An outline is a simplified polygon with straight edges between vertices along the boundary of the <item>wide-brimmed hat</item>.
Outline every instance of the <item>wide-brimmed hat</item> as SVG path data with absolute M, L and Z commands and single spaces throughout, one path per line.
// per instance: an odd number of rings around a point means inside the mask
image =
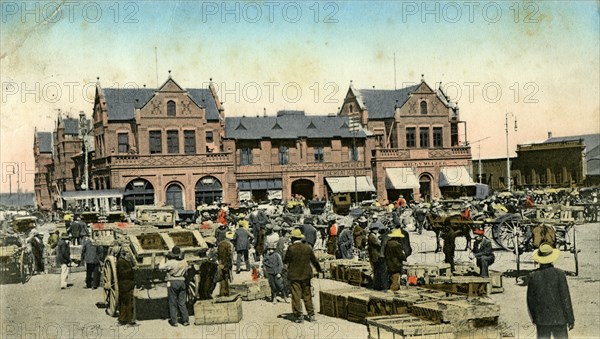
M 541 264 L 547 264 L 552 263 L 558 259 L 560 255 L 560 250 L 553 248 L 549 243 L 542 243 L 538 249 L 534 251 L 533 255 L 533 259 L 537 262 Z
M 226 238 L 231 240 L 232 239 L 234 238 L 234 232 L 230 231 L 226 232 Z
M 245 218 L 245 214 L 244 213 L 240 213 L 239 215 L 238 213 L 238 219 L 242 219 Z
M 390 238 L 404 238 L 404 234 L 403 234 L 401 229 L 397 228 L 393 230 L 392 231 L 389 235 Z
M 362 223 L 367 222 L 367 218 L 365 216 L 361 216 L 357 221 Z
M 293 229 L 290 235 L 293 238 L 302 239 L 305 237 L 299 229 Z

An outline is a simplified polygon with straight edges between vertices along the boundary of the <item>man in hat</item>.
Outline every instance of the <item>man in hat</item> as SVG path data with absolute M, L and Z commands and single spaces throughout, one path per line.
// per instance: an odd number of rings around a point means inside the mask
M 222 241 L 218 243 L 217 248 L 217 254 L 218 268 L 220 271 L 220 276 L 221 280 L 219 282 L 219 296 L 229 296 L 229 283 L 232 278 L 233 254 L 234 247 L 231 242 L 234 236 L 233 232 L 226 232 L 226 241 Z
M 187 262 L 183 259 L 183 255 L 179 246 L 174 246 L 169 254 L 169 258 L 166 262 L 159 264 L 159 269 L 163 269 L 167 271 L 168 302 L 170 318 L 169 322 L 172 327 L 178 327 L 177 316 L 179 310 L 183 326 L 189 326 L 189 317 L 186 304 L 187 296 L 187 291 L 185 279 L 186 277 L 188 267 Z
M 288 279 L 291 285 L 292 295 L 292 310 L 295 317 L 295 322 L 299 323 L 303 323 L 302 310 L 302 300 L 306 309 L 309 321 L 315 322 L 315 312 L 312 300 L 311 284 L 311 280 L 313 276 L 313 272 L 311 264 L 316 268 L 318 272 L 321 272 L 321 267 L 311 247 L 307 244 L 302 242 L 304 236 L 299 229 L 294 229 L 291 234 L 292 243 L 288 248 L 284 258 L 283 262 L 288 265 Z
M 467 202 L 465 202 L 462 206 L 462 210 L 460 214 L 461 221 L 462 220 L 471 220 L 471 214 L 470 209 L 471 205 Z
M 135 304 L 134 292 L 135 286 L 133 265 L 126 252 L 119 246 L 114 246 L 113 252 L 117 259 L 116 264 L 116 268 L 119 293 L 119 308 L 118 325 L 135 325 L 135 309 L 134 302 Z
M 441 236 L 443 240 L 442 250 L 444 254 L 444 262 L 450 264 L 451 268 L 451 272 L 453 272 L 455 267 L 454 259 L 455 253 L 456 241 L 457 232 L 453 228 L 448 226 L 444 226 Z
M 29 238 L 27 240 L 31 247 L 32 253 L 34 260 L 34 273 L 44 273 L 45 270 L 43 256 L 45 247 L 43 241 L 43 234 L 37 231 L 37 229 L 33 229 L 30 234 Z
M 254 247 L 255 251 L 254 253 L 255 261 L 260 261 L 261 256 L 264 252 L 265 241 L 266 235 L 266 225 L 268 222 L 268 218 L 262 209 L 258 209 L 251 214 L 250 219 L 254 234 Z
M 353 235 L 354 247 L 360 251 L 363 251 L 365 248 L 366 238 L 364 228 L 365 230 L 366 226 L 367 219 L 363 216 L 362 215 L 360 219 L 359 217 L 359 222 L 354 225 L 353 230 Z M 364 224 L 360 221 L 364 219 Z
M 246 271 L 250 271 L 249 249 L 252 236 L 249 231 L 245 228 L 244 224 L 238 223 L 238 227 L 235 232 L 233 239 L 235 245 L 235 249 L 237 254 L 236 263 L 236 274 L 240 274 L 240 266 L 242 257 L 243 255 L 246 266 Z
M 337 237 L 338 231 L 337 222 L 334 216 L 331 216 L 328 221 L 328 228 L 327 249 L 327 253 L 331 255 L 336 255 L 337 249 Z
M 214 236 L 216 240 L 216 242 L 218 245 L 221 241 L 226 239 L 226 235 L 228 231 L 227 226 L 224 224 L 218 223 L 218 225 L 216 229 L 215 228 L 215 232 Z
M 238 219 L 237 226 L 240 227 L 240 226 L 247 230 L 249 230 L 250 226 L 249 222 L 244 218 L 246 217 L 244 213 L 239 213 L 238 215 Z
M 60 238 L 60 234 L 59 230 L 55 229 L 52 229 L 51 228 L 49 237 L 47 241 L 48 246 L 51 252 L 55 249 L 58 243 Z
M 405 207 L 407 203 L 403 196 L 404 195 L 400 195 L 396 202 L 395 201 L 395 206 L 396 208 Z
M 265 255 L 263 261 L 263 267 L 264 273 L 268 280 L 271 290 L 271 300 L 273 304 L 277 304 L 277 297 L 279 293 L 283 293 L 282 277 L 283 263 L 281 256 L 275 251 L 276 247 L 276 244 L 269 244 Z M 287 297 L 284 295 L 284 299 L 287 303 Z
M 69 265 L 71 264 L 69 240 L 69 237 L 67 233 L 62 233 L 59 241 L 57 245 L 56 257 L 56 261 L 57 265 L 61 267 L 61 271 L 60 284 L 61 289 L 65 289 L 68 287 L 69 269 L 70 271 Z
M 198 300 L 205 300 L 212 299 L 212 294 L 216 286 L 217 282 L 215 278 L 219 276 L 221 272 L 218 272 L 218 256 L 216 246 L 216 237 L 206 237 L 204 239 L 209 248 L 206 255 L 208 260 L 203 261 L 200 267 L 200 282 L 198 288 Z
M 352 230 L 348 228 L 342 226 L 342 230 L 338 238 L 338 242 L 337 246 L 338 246 L 339 257 L 342 259 L 351 259 L 355 256 L 353 254 L 354 242 Z
M 475 239 L 472 251 L 476 259 L 476 263 L 480 270 L 480 276 L 485 278 L 489 277 L 488 267 L 495 261 L 495 256 L 492 250 L 492 246 L 491 242 L 485 235 L 484 229 L 480 227 L 473 229 L 473 233 L 475 234 Z
M 560 250 L 553 248 L 549 243 L 543 243 L 533 254 L 534 261 L 540 264 L 539 268 L 529 274 L 527 293 L 527 305 L 532 322 L 536 325 L 538 338 L 568 338 L 568 330 L 574 329 L 574 315 L 569 290 L 565 273 L 552 265 L 560 255 Z
M 304 242 L 306 242 L 313 249 L 317 239 L 317 231 L 315 227 L 305 219 L 305 221 L 303 224 L 302 228 L 302 232 L 304 236 Z
M 393 291 L 398 291 L 400 286 L 399 283 L 402 271 L 403 263 L 405 256 L 402 247 L 401 240 L 404 236 L 400 228 L 395 228 L 389 235 L 389 239 L 387 242 L 385 249 L 385 257 L 387 269 L 388 273 L 390 277 L 390 289 Z
M 417 233 L 420 235 L 422 233 L 425 223 L 427 211 L 425 208 L 424 204 L 421 202 L 417 207 L 415 211 L 415 217 L 417 229 Z
M 367 241 L 368 256 L 373 272 L 373 289 L 378 290 L 387 290 L 387 280 L 385 258 L 380 256 L 381 250 L 381 240 L 377 237 L 381 227 L 385 227 L 380 223 L 372 223 L 368 229 L 369 233 Z
M 97 289 L 99 285 L 100 281 L 100 267 L 102 255 L 101 250 L 103 249 L 99 246 L 96 246 L 88 236 L 84 236 L 82 240 L 81 258 L 81 262 L 85 263 L 86 269 L 85 288 L 90 288 Z
M 225 225 L 227 225 L 227 210 L 226 206 L 222 206 L 218 213 L 217 218 L 217 223 Z

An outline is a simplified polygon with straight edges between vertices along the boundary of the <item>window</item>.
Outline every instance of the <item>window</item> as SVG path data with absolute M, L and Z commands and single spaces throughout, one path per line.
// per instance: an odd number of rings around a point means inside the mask
M 280 165 L 287 165 L 289 162 L 289 150 L 287 146 L 281 146 L 280 145 L 278 154 L 279 162 Z
M 128 133 L 118 133 L 118 152 L 121 153 L 125 153 L 129 152 Z
M 318 146 L 314 147 L 314 161 L 318 163 L 320 163 L 324 162 L 324 148 L 321 146 Z
M 252 165 L 253 163 L 252 152 L 252 148 L 241 148 L 240 151 L 240 165 Z
M 196 154 L 196 150 L 195 131 L 191 130 L 188 130 L 184 131 L 184 153 L 187 154 Z
M 427 127 L 424 127 L 420 128 L 420 147 L 423 148 L 428 148 L 429 146 L 429 128 Z
M 150 131 L 149 133 L 150 153 L 151 154 L 162 153 L 162 138 L 161 131 Z
M 427 102 L 425 101 L 421 101 L 420 106 L 420 108 L 421 114 L 427 114 Z
M 174 130 L 169 130 L 171 131 L 167 131 L 167 139 L 168 153 L 171 154 L 175 154 L 179 153 L 179 144 L 178 131 Z
M 412 148 L 416 147 L 416 128 L 412 127 L 408 127 L 410 128 L 406 128 L 406 147 L 408 148 Z
M 176 106 L 175 102 L 171 100 L 167 102 L 167 116 L 172 117 L 176 116 Z
M 206 143 L 213 143 L 214 139 L 213 136 L 213 132 L 211 131 L 206 131 Z
M 349 150 L 349 159 L 352 161 L 359 161 L 359 155 L 358 146 L 354 145 L 352 145 L 348 148 Z
M 442 127 L 434 127 L 433 130 L 433 146 L 436 147 L 443 147 L 443 131 Z

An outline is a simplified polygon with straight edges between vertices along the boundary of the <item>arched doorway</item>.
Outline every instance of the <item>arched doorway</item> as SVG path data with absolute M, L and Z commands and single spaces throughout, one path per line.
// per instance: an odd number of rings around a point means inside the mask
M 168 186 L 166 190 L 166 205 L 171 205 L 177 210 L 182 210 L 184 209 L 183 198 L 183 192 L 181 186 L 178 184 L 173 183 Z
M 222 201 L 223 192 L 222 185 L 218 179 L 212 176 L 205 176 L 200 179 L 196 184 L 195 189 L 195 207 L 204 203 L 211 204 L 216 201 Z
M 419 178 L 419 184 L 420 186 L 419 191 L 421 199 L 423 199 L 427 202 L 431 201 L 431 184 L 432 180 L 430 175 L 426 173 L 422 174 Z
M 292 196 L 296 195 L 297 194 L 304 196 L 305 200 L 310 200 L 313 198 L 314 184 L 311 180 L 305 179 L 299 179 L 292 182 L 291 191 Z
M 135 206 L 148 205 L 154 205 L 155 202 L 153 185 L 148 181 L 144 179 L 136 179 L 131 181 L 126 185 L 125 190 L 123 196 L 123 205 L 127 213 L 131 213 L 135 210 Z

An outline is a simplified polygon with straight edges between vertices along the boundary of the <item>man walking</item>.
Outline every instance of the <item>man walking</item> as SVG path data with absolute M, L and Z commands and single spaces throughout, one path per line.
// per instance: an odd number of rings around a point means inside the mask
M 404 236 L 401 229 L 395 228 L 389 235 L 389 239 L 385 247 L 385 257 L 387 268 L 390 278 L 390 290 L 395 291 L 399 290 L 400 285 L 399 284 L 400 278 L 402 271 L 402 264 L 405 259 L 405 255 L 402 248 L 401 240 Z
M 128 257 L 126 252 L 119 246 L 115 246 L 113 249 L 115 255 L 117 259 L 116 264 L 117 277 L 119 290 L 119 308 L 118 325 L 122 326 L 125 325 L 135 325 L 135 314 L 134 310 L 135 308 L 134 291 L 135 287 L 133 266 L 131 261 Z
M 291 232 L 292 243 L 288 248 L 284 258 L 284 263 L 288 265 L 288 280 L 290 281 L 292 294 L 292 310 L 295 317 L 295 323 L 303 323 L 302 308 L 302 300 L 306 309 L 309 322 L 315 322 L 315 312 L 312 300 L 311 281 L 313 274 L 311 263 L 316 268 L 318 272 L 321 272 L 321 268 L 317 259 L 311 247 L 307 244 L 302 242 L 304 236 L 298 228 Z
M 242 257 L 243 255 L 246 267 L 246 271 L 250 271 L 249 251 L 251 239 L 251 235 L 249 231 L 240 222 L 237 229 L 234 234 L 233 241 L 235 245 L 235 249 L 237 254 L 236 263 L 236 274 L 240 274 L 240 266 Z
M 549 243 L 543 243 L 533 254 L 533 260 L 540 264 L 540 267 L 529 275 L 527 293 L 527 305 L 532 322 L 536 325 L 537 333 L 537 338 L 568 338 L 568 330 L 574 329 L 574 315 L 569 290 L 565 273 L 552 265 L 560 255 L 560 250 L 553 248 Z
M 170 318 L 169 322 L 172 327 L 178 327 L 177 316 L 179 310 L 183 326 L 189 326 L 189 317 L 186 304 L 187 296 L 186 284 L 185 279 L 188 267 L 187 262 L 183 259 L 183 255 L 179 246 L 174 246 L 169 255 L 169 259 L 164 263 L 159 264 L 159 269 L 163 269 L 167 271 L 168 302 Z
M 69 271 L 70 270 L 69 266 L 71 262 L 70 253 L 70 247 L 68 242 L 69 236 L 65 233 L 63 233 L 57 245 L 56 257 L 56 261 L 57 265 L 61 267 L 61 271 L 60 284 L 61 289 L 65 289 L 68 287 Z
M 263 267 L 264 273 L 268 280 L 271 290 L 271 300 L 273 304 L 277 303 L 277 298 L 279 293 L 283 293 L 282 275 L 283 265 L 282 259 L 280 255 L 275 251 L 276 247 L 276 244 L 270 244 L 264 257 L 263 262 Z M 287 301 L 285 297 L 284 295 L 284 301 Z
M 81 262 L 85 263 L 86 269 L 85 288 L 90 288 L 97 289 L 99 285 L 100 279 L 100 267 L 102 254 L 98 252 L 102 247 L 95 246 L 90 238 L 85 235 L 82 240 L 81 258 Z

